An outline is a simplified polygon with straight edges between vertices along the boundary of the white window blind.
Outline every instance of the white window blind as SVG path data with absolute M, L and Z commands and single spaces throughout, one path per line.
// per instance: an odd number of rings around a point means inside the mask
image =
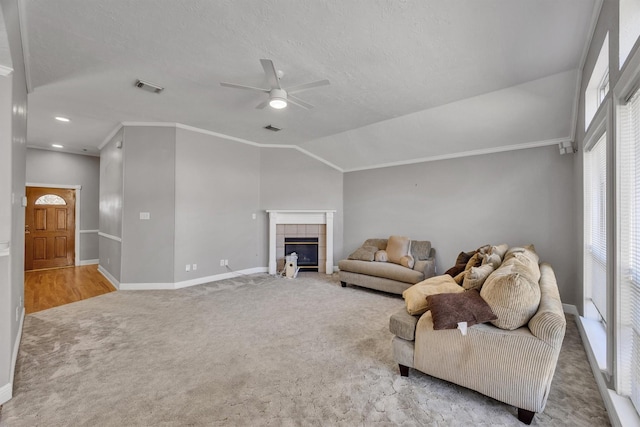
M 606 133 L 598 141 L 586 154 L 585 161 L 585 213 L 586 239 L 585 261 L 586 271 L 587 297 L 594 305 L 603 321 L 607 321 L 606 288 L 607 238 L 606 227 L 606 188 L 607 184 L 606 177 Z
M 629 396 L 640 414 L 640 90 L 620 110 L 620 125 L 618 161 L 619 165 L 619 189 L 620 197 L 618 219 L 620 226 L 620 271 L 617 285 L 620 297 L 620 313 L 618 353 L 618 393 Z

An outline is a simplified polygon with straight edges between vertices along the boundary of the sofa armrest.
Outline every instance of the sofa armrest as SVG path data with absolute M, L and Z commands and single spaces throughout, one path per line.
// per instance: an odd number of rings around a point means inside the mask
M 555 275 L 550 265 L 546 263 L 541 263 L 540 268 L 541 275 L 540 282 L 541 298 L 538 310 L 529 322 L 528 326 L 533 335 L 554 347 L 560 347 L 564 338 L 566 327 L 566 317 L 565 317 L 557 286 Z
M 431 248 L 430 257 L 426 260 L 422 260 L 416 261 L 414 266 L 414 270 L 422 272 L 424 275 L 424 279 L 427 279 L 431 277 L 435 276 L 436 272 L 435 255 L 435 249 Z

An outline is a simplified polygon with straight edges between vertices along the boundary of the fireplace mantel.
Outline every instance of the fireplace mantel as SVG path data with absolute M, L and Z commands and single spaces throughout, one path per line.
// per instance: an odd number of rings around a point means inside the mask
M 333 274 L 333 218 L 336 210 L 266 210 L 269 216 L 269 274 L 277 274 L 276 245 L 276 226 L 279 224 L 326 224 L 326 274 Z

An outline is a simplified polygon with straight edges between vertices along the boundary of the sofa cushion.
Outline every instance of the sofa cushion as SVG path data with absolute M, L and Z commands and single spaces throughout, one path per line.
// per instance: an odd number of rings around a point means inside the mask
M 393 263 L 400 264 L 400 259 L 404 256 L 408 255 L 409 251 L 410 240 L 408 237 L 400 236 L 391 236 L 388 240 L 386 249 L 389 261 Z
M 424 280 L 424 275 L 422 272 L 410 269 L 397 264 L 381 262 L 371 262 L 345 259 L 339 261 L 338 266 L 341 271 L 345 271 L 389 279 L 410 284 L 414 284 Z
M 500 329 L 513 330 L 527 324 L 538 308 L 541 296 L 539 284 L 533 281 L 523 274 L 512 270 L 513 266 L 500 267 L 489 276 L 482 287 L 480 294 L 499 318 L 491 322 Z
M 374 261 L 379 262 L 388 262 L 388 256 L 386 251 L 384 250 L 379 250 L 375 253 L 374 257 Z
M 389 328 L 390 332 L 399 337 L 412 342 L 415 338 L 415 331 L 418 317 L 410 314 L 403 308 L 390 317 Z
M 367 245 L 365 246 L 363 245 L 347 257 L 349 259 L 367 261 L 373 261 L 376 253 L 379 249 L 375 246 Z
M 441 275 L 432 277 L 417 283 L 404 291 L 402 295 L 405 301 L 407 312 L 412 315 L 417 315 L 422 314 L 428 310 L 427 301 L 427 297 L 431 295 L 443 293 L 459 293 L 465 291 L 448 275 Z
M 472 267 L 465 273 L 464 278 L 462 284 L 463 288 L 467 290 L 475 289 L 479 291 L 482 287 L 484 283 L 489 276 L 494 270 L 493 264 L 484 264 L 478 267 Z
M 497 317 L 493 312 L 488 304 L 484 301 L 476 290 L 471 290 L 461 293 L 452 293 L 433 295 L 427 297 L 429 307 L 433 321 L 433 330 L 453 329 L 457 328 L 459 322 L 467 322 L 467 327 L 497 319 Z
M 368 239 L 364 242 L 362 246 L 375 246 L 380 250 L 385 250 L 387 246 L 387 239 L 374 238 L 372 239 Z
M 416 261 L 422 260 L 426 260 L 430 257 L 431 247 L 431 241 L 422 241 L 412 240 L 410 243 L 410 253 Z

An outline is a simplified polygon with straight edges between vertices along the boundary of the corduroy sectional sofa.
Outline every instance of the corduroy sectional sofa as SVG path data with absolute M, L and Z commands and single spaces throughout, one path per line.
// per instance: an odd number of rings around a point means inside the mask
M 350 284 L 397 294 L 401 294 L 408 288 L 415 284 L 435 275 L 435 251 L 429 241 L 417 241 L 401 236 L 392 236 L 388 239 L 377 238 L 367 240 L 346 259 L 339 261 L 339 278 L 343 287 Z
M 544 410 L 565 332 L 566 322 L 553 269 L 548 263 L 539 264 L 534 249 L 530 247 L 511 248 L 499 265 L 485 268 L 484 280 L 469 280 L 470 289 L 456 283 L 451 275 L 438 276 L 415 285 L 404 293 L 406 308 L 391 316 L 390 329 L 394 336 L 392 341 L 393 355 L 402 376 L 408 376 L 409 367 L 427 374 L 471 389 L 518 408 L 518 419 L 529 425 L 535 414 Z M 456 307 L 451 301 L 475 299 L 491 309 L 486 313 L 465 313 L 465 307 Z M 469 267 L 462 277 L 478 276 L 480 264 L 473 273 Z M 479 258 L 490 259 L 490 251 Z M 456 324 L 467 319 L 468 324 Z M 449 305 L 440 307 L 441 302 Z M 488 313 L 489 317 L 480 318 Z

